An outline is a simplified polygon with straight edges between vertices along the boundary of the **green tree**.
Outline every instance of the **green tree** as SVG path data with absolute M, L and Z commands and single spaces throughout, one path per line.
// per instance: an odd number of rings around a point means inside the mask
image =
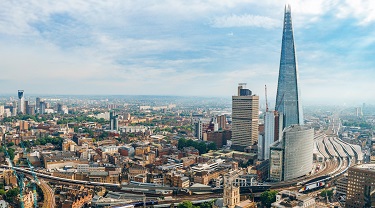
M 8 151 L 7 151 L 11 160 L 13 160 L 15 156 L 14 151 L 15 153 L 15 150 L 11 148 L 8 148 Z
M 213 150 L 217 150 L 217 146 L 216 143 L 212 142 L 211 142 L 209 143 L 208 143 L 207 147 L 207 151 Z
M 7 146 L 9 147 L 14 146 L 14 142 L 11 142 L 7 143 Z
M 185 138 L 180 138 L 178 141 L 178 149 L 182 149 L 187 146 L 187 142 Z
M 195 146 L 194 147 L 198 150 L 200 154 L 205 154 L 207 151 L 207 146 L 205 142 L 197 142 Z
M 6 193 L 4 190 L 5 189 L 0 189 L 0 195 L 4 196 Z
M 320 196 L 324 197 L 328 197 L 330 200 L 333 195 L 333 190 L 328 190 L 324 189 L 320 194 Z
M 212 208 L 215 202 L 215 200 L 212 200 L 208 202 L 204 202 L 199 205 L 200 208 Z
M 262 205 L 268 207 L 266 208 L 270 208 L 272 203 L 276 201 L 276 196 L 278 192 L 274 190 L 270 190 L 272 191 L 266 191 L 262 193 L 260 197 Z
M 6 192 L 6 198 L 9 199 L 13 199 L 18 195 L 19 191 L 19 190 L 18 188 L 14 188 L 9 190 Z
M 180 208 L 194 208 L 194 206 L 191 201 L 184 201 L 180 203 L 180 205 L 179 203 L 177 207 Z

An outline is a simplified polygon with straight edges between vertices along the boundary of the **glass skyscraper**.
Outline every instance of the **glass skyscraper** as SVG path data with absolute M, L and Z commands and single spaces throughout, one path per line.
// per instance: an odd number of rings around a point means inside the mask
M 301 103 L 300 92 L 298 81 L 298 73 L 296 53 L 294 42 L 293 33 L 291 13 L 290 5 L 285 7 L 284 22 L 282 42 L 281 53 L 280 65 L 279 72 L 277 93 L 275 109 L 278 112 L 283 115 L 283 127 L 285 128 L 293 124 L 303 124 L 303 115 Z

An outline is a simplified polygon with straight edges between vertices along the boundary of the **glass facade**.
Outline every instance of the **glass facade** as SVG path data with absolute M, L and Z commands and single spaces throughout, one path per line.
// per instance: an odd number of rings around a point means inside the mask
M 291 10 L 290 6 L 286 6 L 285 11 L 283 33 L 280 64 L 279 72 L 277 93 L 276 102 L 276 108 L 275 110 L 283 114 L 284 121 L 282 126 L 285 128 L 293 124 L 303 124 L 303 115 L 300 98 L 300 94 L 298 82 L 298 74 L 297 61 L 295 47 L 294 43 L 292 23 L 291 14 Z

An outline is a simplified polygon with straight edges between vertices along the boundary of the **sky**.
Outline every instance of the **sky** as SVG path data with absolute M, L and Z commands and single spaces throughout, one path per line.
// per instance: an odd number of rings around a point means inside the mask
M 264 100 L 264 85 L 268 87 L 268 101 L 275 102 L 281 46 L 284 7 L 286 3 L 291 5 L 302 101 L 308 104 L 359 104 L 364 102 L 375 104 L 375 1 L 369 0 L 208 0 L 160 0 L 156 1 L 142 0 L 68 0 L 61 1 L 39 0 L 2 0 L 0 10 L 0 94 L 17 93 L 18 88 L 25 90 L 25 97 L 29 94 L 128 95 L 167 95 L 229 97 L 236 94 L 238 83 L 247 83 L 247 87 Z

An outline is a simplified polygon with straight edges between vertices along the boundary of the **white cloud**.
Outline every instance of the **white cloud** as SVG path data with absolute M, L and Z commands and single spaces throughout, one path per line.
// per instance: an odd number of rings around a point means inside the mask
M 345 2 L 341 3 L 338 8 L 338 13 L 335 15 L 340 18 L 354 18 L 358 20 L 360 25 L 366 25 L 374 22 L 375 20 L 375 1 L 371 0 L 345 0 Z
M 263 16 L 253 15 L 248 14 L 242 15 L 235 15 L 233 14 L 229 16 L 225 16 L 214 18 L 211 24 L 212 27 L 224 28 L 227 27 L 252 27 L 271 28 L 278 27 L 281 23 L 281 21 L 267 17 Z

